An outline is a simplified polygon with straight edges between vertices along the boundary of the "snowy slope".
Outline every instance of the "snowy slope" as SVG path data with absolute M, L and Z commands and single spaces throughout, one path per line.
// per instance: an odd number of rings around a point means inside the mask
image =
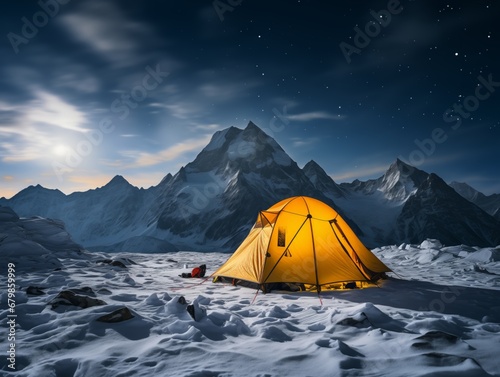
M 16 374 L 9 374 L 7 357 L 0 358 L 0 374 L 27 377 L 52 376 L 98 376 L 105 377 L 128 376 L 266 376 L 275 377 L 372 376 L 500 376 L 498 365 L 498 344 L 500 337 L 500 249 L 463 246 L 443 247 L 439 241 L 428 240 L 423 243 L 381 247 L 373 251 L 396 272 L 376 288 L 324 292 L 320 298 L 314 293 L 273 292 L 255 297 L 255 291 L 242 287 L 182 279 L 177 275 L 205 262 L 210 274 L 226 260 L 228 254 L 180 252 L 167 255 L 124 254 L 121 259 L 127 267 L 114 267 L 96 262 L 110 256 L 93 253 L 88 259 L 61 259 L 63 271 L 35 271 L 29 274 L 17 274 Z M 52 310 L 49 304 L 61 291 L 69 289 L 105 301 L 104 305 L 85 308 L 64 305 Z M 123 322 L 107 323 L 96 321 L 102 316 L 126 306 L 134 317 Z M 0 328 L 7 328 L 6 294 L 0 296 Z M 39 296 L 26 295 L 27 286 L 38 286 L 47 294 Z M 195 320 L 187 313 L 187 305 L 178 301 L 181 296 L 194 305 Z M 0 284 L 6 287 L 6 277 L 1 274 Z
M 0 272 L 5 276 L 8 262 L 18 263 L 20 270 L 26 271 L 30 269 L 52 269 L 62 267 L 58 258 L 83 255 L 83 251 L 82 247 L 74 242 L 66 231 L 63 223 L 59 221 L 39 217 L 29 218 L 20 218 L 10 207 L 0 207 L 0 259 L 2 263 L 0 266 Z

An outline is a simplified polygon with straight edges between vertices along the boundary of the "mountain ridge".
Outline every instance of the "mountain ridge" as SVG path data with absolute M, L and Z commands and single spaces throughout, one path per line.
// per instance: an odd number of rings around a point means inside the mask
M 462 183 L 453 181 L 449 185 L 458 193 L 463 197 L 471 202 L 475 204 L 494 217 L 500 221 L 500 194 L 496 194 L 486 195 L 480 192 L 472 187 L 466 183 Z
M 417 243 L 430 236 L 440 238 L 433 230 L 433 226 L 440 230 L 445 242 L 475 241 L 480 245 L 497 246 L 500 242 L 500 222 L 473 203 L 465 199 L 438 177 L 411 166 L 397 159 L 380 178 L 338 184 L 312 159 L 301 169 L 277 142 L 250 121 L 245 129 L 231 127 L 214 133 L 210 141 L 195 158 L 175 174 L 167 174 L 158 185 L 146 189 L 133 186 L 122 175 L 116 175 L 103 187 L 67 195 L 59 191 L 31 185 L 10 199 L 0 199 L 0 205 L 9 205 L 22 216 L 35 215 L 63 220 L 76 241 L 95 250 L 101 247 L 107 250 L 114 245 L 136 247 L 148 252 L 155 252 L 155 245 L 161 245 L 161 249 L 217 250 L 230 251 L 246 236 L 258 212 L 287 197 L 302 195 L 316 197 L 336 209 L 369 247 L 404 242 Z M 444 213 L 444 209 L 451 209 L 458 204 L 472 220 L 462 220 L 460 212 L 453 212 L 460 222 Z M 462 235 L 451 237 L 453 225 L 462 231 Z M 473 219 L 484 227 L 480 230 L 473 226 Z M 432 208 L 441 211 L 438 215 L 433 213 Z M 449 223 L 439 220 L 445 217 Z

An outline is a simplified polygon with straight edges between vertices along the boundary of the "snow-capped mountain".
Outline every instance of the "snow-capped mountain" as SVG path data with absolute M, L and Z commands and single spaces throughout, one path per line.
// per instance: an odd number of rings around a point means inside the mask
M 318 198 L 338 210 L 368 246 L 373 247 L 383 244 L 407 242 L 417 243 L 429 237 L 441 239 L 445 243 L 463 243 L 493 246 L 500 244 L 500 222 L 463 198 L 436 176 L 429 174 L 397 160 L 382 177 L 373 180 L 336 184 L 318 164 L 312 160 L 302 169 L 293 161 L 276 141 L 251 122 L 243 129 L 232 127 L 215 133 L 210 142 L 192 162 L 183 167 L 173 176 L 169 174 L 156 186 L 146 189 L 140 189 L 131 185 L 121 176 L 116 176 L 105 186 L 92 190 L 65 195 L 60 191 L 30 186 L 9 200 L 0 199 L 0 205 L 9 205 L 22 216 L 41 216 L 62 220 L 76 241 L 93 250 L 143 252 L 162 252 L 180 249 L 230 251 L 241 242 L 254 222 L 258 212 L 287 197 L 302 195 Z
M 368 244 L 384 244 L 408 242 L 417 243 L 426 238 L 438 238 L 447 244 L 465 243 L 486 246 L 494 246 L 500 244 L 500 222 L 459 195 L 440 178 L 434 174 L 430 174 L 406 164 L 398 159 L 393 163 L 382 177 L 364 182 L 357 180 L 351 183 L 343 183 L 339 185 L 345 195 L 341 197 L 336 195 L 337 187 L 331 194 L 324 192 L 328 196 L 335 197 L 335 202 L 362 228 L 366 235 L 365 240 Z M 322 178 L 327 182 L 329 177 L 324 173 Z M 327 187 L 326 183 L 322 182 L 320 187 Z
M 67 196 L 57 190 L 49 190 L 39 186 L 31 186 L 20 192 L 8 201 L 8 205 L 15 209 L 21 217 L 40 216 L 64 221 L 66 228 L 78 242 L 88 247 L 116 243 L 124 240 L 129 237 L 139 235 L 143 230 L 141 224 L 144 220 L 145 213 L 152 204 L 152 198 L 146 191 L 130 185 L 122 176 L 115 176 L 106 186 L 84 192 L 77 192 Z
M 466 199 L 475 204 L 494 217 L 500 221 L 500 194 L 486 195 L 478 191 L 466 183 L 455 182 L 451 182 L 449 185 L 458 193 Z
M 406 201 L 409 196 L 413 194 L 418 186 L 426 179 L 428 174 L 397 159 L 389 168 L 384 175 L 380 178 L 363 182 L 356 180 L 350 184 L 342 183 L 341 187 L 349 191 L 353 191 L 365 195 L 373 195 L 379 192 L 386 201 L 394 203 L 400 203 Z
M 152 234 L 159 234 L 164 230 L 182 247 L 187 240 L 192 243 L 184 245 L 192 247 L 193 241 L 197 248 L 212 248 L 216 246 L 225 249 L 234 247 L 244 238 L 255 220 L 258 212 L 287 197 L 298 195 L 315 196 L 335 207 L 335 203 L 314 186 L 298 166 L 275 141 L 254 124 L 250 122 L 244 130 L 232 127 L 216 133 L 210 142 L 193 161 L 180 170 L 173 178 L 166 189 L 165 195 L 170 199 L 159 216 L 157 229 Z
M 251 121 L 244 130 L 232 127 L 214 134 L 211 141 L 192 162 L 181 168 L 177 174 L 166 176 L 159 185 L 148 189 L 139 189 L 131 185 L 122 176 L 116 176 L 106 185 L 100 188 L 66 196 L 60 191 L 31 186 L 4 203 L 13 207 L 23 216 L 39 215 L 64 220 L 68 230 L 78 241 L 93 250 L 159 252 L 176 249 L 170 242 L 179 247 L 198 250 L 230 250 L 243 239 L 255 220 L 258 212 L 287 197 L 298 195 L 314 196 L 335 207 L 335 203 L 314 186 L 303 171 L 286 153 L 276 141 L 267 135 Z M 351 223 L 358 233 L 363 233 L 355 224 Z

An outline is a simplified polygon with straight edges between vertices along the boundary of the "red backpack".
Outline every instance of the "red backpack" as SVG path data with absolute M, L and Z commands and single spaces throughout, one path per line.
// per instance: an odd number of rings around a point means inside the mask
M 195 269 L 194 267 L 191 273 L 191 277 L 195 278 L 196 277 L 202 277 L 200 276 L 201 274 L 201 269 L 199 267 L 195 267 Z
M 198 267 L 196 267 L 192 270 L 191 274 L 191 277 L 202 278 L 205 276 L 206 270 L 206 266 L 207 265 L 203 264 Z

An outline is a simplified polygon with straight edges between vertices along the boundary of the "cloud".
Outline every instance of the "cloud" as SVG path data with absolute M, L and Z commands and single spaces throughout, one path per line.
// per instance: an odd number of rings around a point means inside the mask
M 32 91 L 33 99 L 21 105 L 15 105 L 4 102 L 0 102 L 0 111 L 10 112 L 10 117 L 2 119 L 2 123 L 0 123 L 0 131 L 9 132 L 9 126 L 16 126 L 16 129 L 11 129 L 10 133 L 24 134 L 26 129 L 31 125 L 43 124 L 83 133 L 89 130 L 83 127 L 87 120 L 83 112 L 71 104 L 65 101 L 60 97 L 43 90 L 36 89 Z
M 100 82 L 94 77 L 90 75 L 86 74 L 74 73 L 69 72 L 61 74 L 57 79 L 56 85 L 63 88 L 68 88 L 84 93 L 93 93 L 97 92 L 100 88 Z
M 30 103 L 34 106 L 30 106 L 25 115 L 25 120 L 33 124 L 42 123 L 82 133 L 89 131 L 82 126 L 86 123 L 85 115 L 74 106 L 66 102 L 59 97 L 50 93 L 40 90 L 34 92 L 36 99 Z
M 189 139 L 162 150 L 156 153 L 150 153 L 139 151 L 123 151 L 122 153 L 125 157 L 132 158 L 133 162 L 126 167 L 128 168 L 140 168 L 157 165 L 163 163 L 174 160 L 189 152 L 197 151 L 206 146 L 209 142 L 211 138 L 210 134 L 197 139 Z
M 236 78 L 232 78 L 233 82 L 217 83 L 210 82 L 205 84 L 201 85 L 198 89 L 201 94 L 208 99 L 213 102 L 225 102 L 233 100 L 243 96 L 248 95 L 250 90 L 257 87 L 261 85 L 261 83 L 257 81 L 243 81 L 243 79 L 235 77 Z
M 216 124 L 206 124 L 208 125 L 202 124 L 197 124 L 192 127 L 194 131 L 201 131 L 210 132 L 214 133 L 216 131 L 221 130 L 226 127 Z
M 15 105 L 4 102 L 0 102 L 0 112 L 4 112 L 4 116 L 0 120 L 0 156 L 4 162 L 17 162 L 37 160 L 47 156 L 47 150 L 51 150 L 59 143 L 64 143 L 64 139 L 69 134 L 81 134 L 89 131 L 85 127 L 87 120 L 86 115 L 73 105 L 65 101 L 60 97 L 46 91 L 34 89 L 32 93 L 33 98 L 27 102 Z
M 58 18 L 65 28 L 78 40 L 86 44 L 103 57 L 117 67 L 133 66 L 144 59 L 144 54 L 139 53 L 141 46 L 140 40 L 146 40 L 151 41 L 153 36 L 149 28 L 145 25 L 141 23 L 129 20 L 123 12 L 114 4 L 110 2 L 86 2 L 78 8 L 78 12 L 71 13 Z
M 346 116 L 341 114 L 333 114 L 323 111 L 316 111 L 312 112 L 307 112 L 298 114 L 288 115 L 286 119 L 293 121 L 302 121 L 307 122 L 305 121 L 319 120 L 321 119 L 326 120 L 342 120 L 346 118 Z
M 240 92 L 241 88 L 233 84 L 215 84 L 211 83 L 202 85 L 199 89 L 202 94 L 207 97 L 214 101 L 224 101 L 232 99 L 236 97 Z
M 2 179 L 5 181 L 10 181 L 14 180 L 14 177 L 9 175 L 5 175 L 7 176 L 3 176 Z
M 204 107 L 198 103 L 191 102 L 185 101 L 178 102 L 169 104 L 159 104 L 154 107 L 166 108 L 173 117 L 184 120 L 199 117 L 205 112 Z
M 318 143 L 320 140 L 320 138 L 316 137 L 312 137 L 308 138 L 292 138 L 293 146 L 296 147 L 303 147 L 312 145 Z

